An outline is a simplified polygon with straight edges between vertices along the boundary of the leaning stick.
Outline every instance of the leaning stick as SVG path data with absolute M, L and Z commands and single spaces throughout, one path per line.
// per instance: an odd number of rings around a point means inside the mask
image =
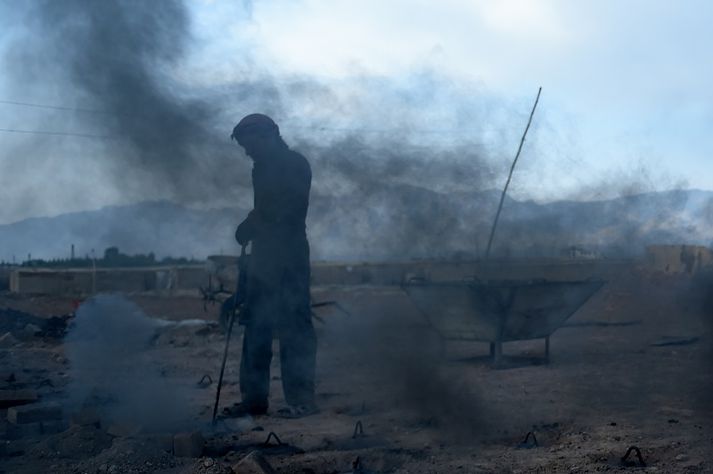
M 527 125 L 523 134 L 515 157 L 510 169 L 506 183 L 501 195 L 500 201 L 490 234 L 487 246 L 485 258 L 489 258 L 492 244 L 498 222 L 502 209 L 507 190 L 511 181 L 514 170 L 522 149 L 524 142 L 532 121 L 533 116 L 539 100 L 542 88 L 541 86 L 538 91 L 537 96 L 528 120 Z
M 233 296 L 233 302 L 230 313 L 229 325 L 227 330 L 226 339 L 218 381 L 215 401 L 212 416 L 212 425 L 216 424 L 218 410 L 225 369 L 229 350 L 229 346 L 234 324 L 236 317 L 236 312 L 240 309 L 238 303 L 238 298 L 241 291 L 245 292 L 246 290 L 247 278 L 243 277 L 243 286 L 241 289 L 241 274 L 245 275 L 246 268 L 240 268 L 240 262 L 244 260 L 246 249 L 244 244 L 241 249 L 241 257 L 238 261 L 238 273 L 235 293 Z

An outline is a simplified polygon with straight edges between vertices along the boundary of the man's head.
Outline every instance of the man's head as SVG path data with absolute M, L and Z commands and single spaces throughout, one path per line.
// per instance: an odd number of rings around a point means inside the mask
M 268 156 L 277 144 L 281 144 L 282 142 L 277 124 L 268 116 L 262 114 L 255 113 L 246 116 L 235 126 L 230 138 L 236 140 L 240 146 L 244 148 L 246 154 L 255 160 Z

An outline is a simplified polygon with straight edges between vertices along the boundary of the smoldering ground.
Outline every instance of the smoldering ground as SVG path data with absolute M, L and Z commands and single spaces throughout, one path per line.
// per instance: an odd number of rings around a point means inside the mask
M 480 392 L 466 381 L 461 372 L 444 358 L 442 342 L 435 332 L 418 315 L 403 310 L 403 295 L 397 290 L 376 291 L 372 293 L 357 291 L 342 301 L 352 314 L 334 314 L 328 317 L 321 336 L 320 351 L 330 355 L 322 359 L 318 371 L 320 379 L 320 391 L 334 392 L 343 397 L 346 405 L 341 409 L 355 416 L 376 414 L 396 410 L 408 426 L 415 430 L 428 429 L 436 440 L 456 443 L 460 440 L 492 436 L 496 424 L 503 426 L 505 420 L 497 415 L 493 407 L 485 407 Z M 332 380 L 341 380 L 340 385 L 334 386 Z
M 118 295 L 99 295 L 88 300 L 80 306 L 65 339 L 66 353 L 69 361 L 71 381 L 68 387 L 68 406 L 73 413 L 86 406 L 97 411 L 104 422 L 139 427 L 147 431 L 171 430 L 188 426 L 193 422 L 189 407 L 190 388 L 183 382 L 163 376 L 161 361 L 151 349 L 151 342 L 160 326 L 158 321 L 147 317 L 137 305 Z

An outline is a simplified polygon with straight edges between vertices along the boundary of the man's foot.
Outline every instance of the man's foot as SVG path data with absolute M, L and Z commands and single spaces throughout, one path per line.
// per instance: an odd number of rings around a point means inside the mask
M 315 404 L 307 404 L 303 405 L 291 405 L 280 409 L 276 412 L 275 416 L 283 418 L 289 418 L 291 419 L 300 418 L 318 413 L 319 411 Z
M 236 403 L 229 407 L 225 407 L 222 412 L 224 416 L 238 418 L 236 417 L 256 416 L 265 415 L 267 412 L 267 405 L 257 404 L 247 404 L 242 402 L 240 403 Z

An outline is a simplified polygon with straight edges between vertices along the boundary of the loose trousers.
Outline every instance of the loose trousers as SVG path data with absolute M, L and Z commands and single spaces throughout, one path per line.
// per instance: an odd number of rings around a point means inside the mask
M 316 352 L 317 346 L 315 331 L 312 323 L 309 295 L 309 270 L 297 272 L 287 270 L 281 277 L 278 284 L 257 278 L 249 280 L 250 289 L 247 303 L 249 312 L 245 325 L 240 371 L 240 386 L 243 402 L 248 405 L 268 407 L 268 402 L 273 338 L 278 337 L 283 390 L 286 401 L 291 406 L 314 404 Z

